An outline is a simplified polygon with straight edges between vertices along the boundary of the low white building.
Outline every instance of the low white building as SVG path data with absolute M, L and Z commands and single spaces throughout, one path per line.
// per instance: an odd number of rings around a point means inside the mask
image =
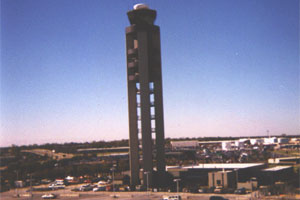
M 228 151 L 233 150 L 233 148 L 232 141 L 223 141 L 222 144 L 222 150 L 224 151 Z
M 290 138 L 278 138 L 278 143 L 281 144 L 288 144 L 290 140 L 288 139 Z
M 199 142 L 195 140 L 190 140 L 192 141 L 171 141 L 170 143 L 173 150 L 188 149 L 197 149 L 199 146 Z
M 300 142 L 300 138 L 291 138 L 290 142 L 295 144 L 299 144 Z
M 244 148 L 244 144 L 245 140 L 232 140 L 230 141 L 222 141 L 222 150 L 224 151 L 228 151 L 238 149 Z
M 268 145 L 272 144 L 276 144 L 278 140 L 277 139 L 276 137 L 271 137 L 269 138 L 264 138 L 264 144 Z
M 264 139 L 258 138 L 254 138 L 250 139 L 250 144 L 253 145 L 259 145 L 264 143 Z
M 237 149 L 244 148 L 244 141 L 242 140 L 238 140 L 236 141 L 235 142 L 235 147 L 239 148 Z

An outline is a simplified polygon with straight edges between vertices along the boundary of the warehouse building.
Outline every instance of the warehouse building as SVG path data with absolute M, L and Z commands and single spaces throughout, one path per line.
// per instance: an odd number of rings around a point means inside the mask
M 187 166 L 168 166 L 167 171 L 172 174 L 176 178 L 181 178 L 181 183 L 187 185 L 191 185 L 208 186 L 208 175 L 210 172 L 227 171 L 233 171 L 236 177 L 238 182 L 245 182 L 249 180 L 253 177 L 257 177 L 260 173 L 260 170 L 265 168 L 267 166 L 263 163 L 205 163 L 203 164 Z
M 294 174 L 292 166 L 275 166 L 277 167 L 273 167 L 261 170 L 261 174 L 259 177 L 259 181 L 260 185 L 272 185 L 279 181 L 281 182 L 285 182 L 293 179 Z

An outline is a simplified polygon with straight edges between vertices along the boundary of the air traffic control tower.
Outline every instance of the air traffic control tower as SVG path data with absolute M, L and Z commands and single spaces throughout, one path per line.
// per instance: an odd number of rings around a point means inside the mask
M 140 177 L 142 177 L 144 186 L 152 186 L 153 172 L 153 168 L 156 168 L 158 177 L 164 174 L 165 170 L 164 133 L 163 101 L 162 92 L 161 54 L 160 43 L 160 27 L 153 24 L 156 18 L 156 11 L 151 9 L 146 4 L 136 4 L 133 9 L 127 13 L 131 25 L 126 28 L 126 44 L 127 66 L 128 99 L 129 115 L 130 156 L 131 187 L 141 184 Z M 142 155 L 139 154 L 140 148 L 142 151 Z M 153 163 L 157 163 L 155 167 Z

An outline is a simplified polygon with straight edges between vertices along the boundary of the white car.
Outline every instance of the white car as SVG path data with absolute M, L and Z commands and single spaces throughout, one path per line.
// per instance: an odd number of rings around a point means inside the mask
M 81 191 L 89 191 L 93 190 L 93 186 L 89 185 L 91 184 L 87 184 L 82 186 L 78 189 Z
M 46 194 L 42 195 L 42 198 L 45 199 L 55 199 L 56 197 L 56 195 L 54 194 Z
M 106 191 L 106 187 L 104 186 L 100 186 L 102 187 L 97 187 L 93 188 L 94 193 L 95 192 L 100 191 Z
M 107 185 L 107 182 L 105 181 L 99 181 L 98 184 L 100 186 Z
M 51 185 L 47 186 L 52 189 L 65 189 L 65 185 L 49 184 Z

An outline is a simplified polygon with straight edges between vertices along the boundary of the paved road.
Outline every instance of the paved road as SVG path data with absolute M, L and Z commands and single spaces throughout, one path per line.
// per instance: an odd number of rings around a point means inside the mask
M 19 189 L 18 191 L 14 190 L 2 193 L 0 193 L 0 200 L 18 200 L 16 199 L 24 200 L 42 200 L 41 195 L 46 194 L 53 193 L 57 195 L 57 199 L 66 200 L 100 200 L 98 199 L 105 200 L 113 199 L 128 200 L 161 200 L 164 195 L 171 195 L 176 193 L 150 192 L 108 192 L 95 192 L 91 191 L 87 192 L 72 192 L 71 189 L 73 187 L 67 187 L 66 189 L 44 192 L 40 192 L 34 191 L 31 199 L 30 193 L 26 192 L 27 188 Z M 198 194 L 184 193 L 180 193 L 183 200 L 209 200 L 209 196 L 217 195 L 215 194 Z M 248 200 L 251 198 L 251 194 L 242 195 L 226 194 L 225 193 L 224 197 L 231 200 Z M 18 199 L 16 196 L 17 193 L 21 195 Z M 118 198 L 113 197 L 114 193 Z
M 89 192 L 67 193 L 64 191 L 55 191 L 54 194 L 58 195 L 57 199 L 74 200 L 97 200 L 101 199 L 106 200 L 112 199 L 129 200 L 158 200 L 162 199 L 163 195 L 173 195 L 169 193 L 152 193 L 150 194 L 146 192 L 114 192 L 116 193 L 108 192 L 99 192 L 95 193 L 93 192 Z M 22 200 L 28 199 L 37 200 L 42 200 L 41 196 L 48 192 L 33 192 L 32 199 L 28 193 L 19 193 L 22 195 L 18 198 L 17 198 L 15 192 L 6 192 L 1 194 L 1 200 L 15 200 L 19 199 Z M 209 197 L 216 194 L 198 194 L 180 193 L 183 200 L 209 200 Z M 231 195 L 225 194 L 224 197 L 233 200 L 243 200 L 250 199 L 250 194 L 244 195 Z M 113 197 L 114 193 L 118 197 L 116 198 Z

